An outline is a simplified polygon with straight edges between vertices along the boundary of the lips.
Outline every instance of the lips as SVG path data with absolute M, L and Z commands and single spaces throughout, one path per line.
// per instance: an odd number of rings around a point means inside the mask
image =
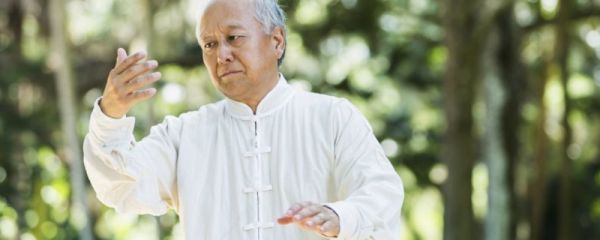
M 219 75 L 219 78 L 227 77 L 227 76 L 243 72 L 241 71 L 228 71 Z

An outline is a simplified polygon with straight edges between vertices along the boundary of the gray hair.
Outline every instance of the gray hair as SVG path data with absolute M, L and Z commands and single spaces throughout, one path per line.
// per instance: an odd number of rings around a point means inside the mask
M 286 31 L 287 31 L 285 23 L 286 17 L 284 12 L 277 2 L 277 0 L 251 0 L 254 2 L 255 10 L 255 17 L 262 26 L 265 33 L 270 34 L 276 27 L 280 27 L 284 34 L 284 51 L 282 55 L 278 60 L 278 65 L 282 64 L 285 54 L 287 46 L 287 37 Z M 200 35 L 199 33 L 201 18 L 205 10 L 210 3 L 214 2 L 214 0 L 205 0 L 200 10 L 200 13 L 197 19 L 196 36 L 200 42 Z

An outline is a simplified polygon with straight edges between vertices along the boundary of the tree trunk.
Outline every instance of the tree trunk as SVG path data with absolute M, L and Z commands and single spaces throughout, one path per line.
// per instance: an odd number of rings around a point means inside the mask
M 560 166 L 560 182 L 558 212 L 558 228 L 559 240 L 564 240 L 573 239 L 571 223 L 572 224 L 573 220 L 571 210 L 572 210 L 571 189 L 572 180 L 571 178 L 572 160 L 569 156 L 568 149 L 572 142 L 572 130 L 568 120 L 571 109 L 571 100 L 567 86 L 569 77 L 568 64 L 568 54 L 570 43 L 570 16 L 572 0 L 560 0 L 558 13 L 557 17 L 558 21 L 556 27 L 556 48 L 555 61 L 558 65 L 561 83 L 563 90 L 564 112 L 562 120 L 563 132 L 563 154 Z
M 22 132 L 18 130 L 17 131 L 9 130 L 8 133 L 8 139 L 12 143 L 8 146 L 13 147 L 8 151 L 12 154 L 8 156 L 11 162 L 10 167 L 7 172 L 8 182 L 11 186 L 13 191 L 7 199 L 11 207 L 13 207 L 17 214 L 17 228 L 16 237 L 18 238 L 23 233 L 22 230 L 28 228 L 27 222 L 25 220 L 25 214 L 28 208 L 28 197 L 32 194 L 29 182 L 30 176 L 29 171 L 29 167 L 26 162 L 26 159 L 24 155 L 26 147 L 23 142 Z
M 474 23 L 477 8 L 475 0 L 447 0 L 443 2 L 444 8 L 443 16 L 448 56 L 443 87 L 445 116 L 447 124 L 442 146 L 440 159 L 447 165 L 448 175 L 443 187 L 444 199 L 444 240 L 467 240 L 478 239 L 475 235 L 476 228 L 472 205 L 472 171 L 475 160 L 475 144 L 476 140 L 473 127 L 472 107 L 474 100 L 474 86 L 479 76 L 481 44 L 474 41 Z
M 50 0 L 49 5 L 49 12 L 51 31 L 51 42 L 52 52 L 49 61 L 55 73 L 58 102 L 61 117 L 65 156 L 70 168 L 70 181 L 72 189 L 71 222 L 79 231 L 79 239 L 89 240 L 93 238 L 91 230 L 86 199 L 86 190 L 83 172 L 81 146 L 76 130 L 77 123 L 76 122 L 77 117 L 73 83 L 72 76 L 72 69 L 66 40 L 65 19 L 65 4 L 64 0 Z
M 155 49 L 154 44 L 155 46 L 154 18 L 155 10 L 154 5 L 152 0 L 139 0 L 140 8 L 142 10 L 140 16 L 140 24 L 141 28 L 142 40 L 145 49 L 147 53 L 147 59 L 153 58 Z M 143 102 L 142 105 L 147 108 L 147 114 L 148 126 L 152 125 L 156 122 L 156 118 L 154 108 L 154 97 L 148 100 Z
M 154 4 L 152 0 L 139 0 L 140 8 L 142 10 L 140 16 L 140 21 L 141 31 L 143 39 L 142 42 L 144 43 L 147 54 L 148 60 L 154 56 L 155 46 L 154 48 L 155 43 L 154 20 L 155 9 Z M 156 115 L 154 109 L 155 101 L 155 97 L 143 102 L 142 106 L 147 108 L 146 115 L 148 123 L 147 126 L 153 125 L 156 121 Z M 157 235 L 160 240 L 166 238 L 165 231 L 160 223 L 160 216 L 155 216 L 154 220 L 156 227 Z
M 14 37 L 14 42 L 13 40 L 14 45 L 16 52 L 15 50 L 17 56 L 21 56 L 21 50 L 23 31 L 23 26 L 22 28 L 25 13 L 23 7 L 23 1 L 16 0 L 12 0 L 9 4 L 9 9 L 8 13 L 9 17 L 9 27 Z
M 547 115 L 547 108 L 544 101 L 545 95 L 546 84 L 548 77 L 549 65 L 548 60 L 544 60 L 540 70 L 541 74 L 536 78 L 538 79 L 533 89 L 535 89 L 534 96 L 534 103 L 539 110 L 535 123 L 534 139 L 532 173 L 533 178 L 528 193 L 530 197 L 530 201 L 529 205 L 531 210 L 530 217 L 531 231 L 530 240 L 539 240 L 544 239 L 543 232 L 544 234 L 544 217 L 546 212 L 547 178 L 547 174 L 548 142 L 549 140 L 545 130 Z
M 504 173 L 507 186 L 508 200 L 508 209 L 506 209 L 509 219 L 508 239 L 516 239 L 516 227 L 519 220 L 518 198 L 516 181 L 518 177 L 522 177 L 517 174 L 517 167 L 519 162 L 520 148 L 519 131 L 522 120 L 521 115 L 521 107 L 523 103 L 523 97 L 524 89 L 528 89 L 525 71 L 525 66 L 521 58 L 522 38 L 514 14 L 514 4 L 510 4 L 505 8 L 500 11 L 498 18 L 498 26 L 500 41 L 499 51 L 497 53 L 499 73 L 506 96 L 505 102 L 502 107 L 501 120 L 502 144 L 505 151 L 507 164 L 505 173 Z
M 486 110 L 483 122 L 484 135 L 482 141 L 482 156 L 488 168 L 489 181 L 488 194 L 488 209 L 485 221 L 485 239 L 490 240 L 507 240 L 509 232 L 509 220 L 510 216 L 509 205 L 509 192 L 507 184 L 507 158 L 505 149 L 503 145 L 502 118 L 502 108 L 505 104 L 506 100 L 506 90 L 502 85 L 502 81 L 499 76 L 498 59 L 495 57 L 499 49 L 499 44 L 500 40 L 498 27 L 491 36 L 485 51 L 484 63 L 486 71 L 485 77 L 483 79 L 483 91 Z

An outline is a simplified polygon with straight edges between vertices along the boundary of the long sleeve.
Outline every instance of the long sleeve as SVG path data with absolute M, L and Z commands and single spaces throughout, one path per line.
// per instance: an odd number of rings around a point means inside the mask
M 340 221 L 340 233 L 336 239 L 360 240 L 365 239 L 400 239 L 400 216 L 404 195 L 402 182 L 384 152 L 374 135 L 370 126 L 362 114 L 344 99 L 337 104 L 333 124 L 333 136 L 335 136 L 335 166 L 334 179 L 337 189 L 337 195 L 340 201 L 326 204 L 338 214 Z
M 97 100 L 91 115 L 88 134 L 86 135 L 83 148 L 84 152 L 84 164 L 87 174 L 99 200 L 108 206 L 114 208 L 119 212 L 160 215 L 165 213 L 169 207 L 177 209 L 177 190 L 175 181 L 177 152 L 181 123 L 179 119 L 171 117 L 165 118 L 164 122 L 153 127 L 150 134 L 139 142 L 136 142 L 132 134 L 135 121 L 133 117 L 124 117 L 120 119 L 114 119 L 107 116 L 101 111 Z

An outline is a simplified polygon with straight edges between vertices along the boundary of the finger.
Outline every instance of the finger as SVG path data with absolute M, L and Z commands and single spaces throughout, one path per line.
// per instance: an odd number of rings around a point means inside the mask
M 306 206 L 310 204 L 310 202 L 298 202 L 300 203 L 295 203 L 290 207 L 286 213 L 286 215 L 290 215 L 290 216 L 296 213 Z
M 126 50 L 125 50 L 122 48 L 118 48 L 117 53 L 117 62 L 116 66 L 122 62 L 127 58 L 127 55 Z
M 117 55 L 114 68 L 113 69 L 117 67 L 120 64 L 121 60 L 121 48 L 118 48 L 117 51 Z
M 305 207 L 294 215 L 294 221 L 301 221 L 306 218 L 309 217 L 311 217 L 319 213 L 322 207 L 318 205 L 311 205 L 306 207 Z
M 114 74 L 120 74 L 127 69 L 138 62 L 145 57 L 146 57 L 146 53 L 144 52 L 138 52 L 134 54 L 127 57 L 120 63 L 116 66 L 114 70 Z
M 139 90 L 135 91 L 131 93 L 129 97 L 131 98 L 134 104 L 141 101 L 146 100 L 150 98 L 155 95 L 156 91 L 156 89 L 154 88 L 147 88 L 149 89 Z
M 293 217 L 291 216 L 285 216 L 278 218 L 277 221 L 279 224 L 283 224 L 283 225 L 292 223 L 293 221 Z
M 128 82 L 126 86 L 127 92 L 132 92 L 137 90 L 147 85 L 155 82 L 160 79 L 162 73 L 158 72 L 154 72 L 154 73 L 147 74 L 142 76 L 140 76 Z
M 292 204 L 292 206 L 285 212 L 283 216 L 279 217 L 277 220 L 279 224 L 288 224 L 294 222 L 293 218 L 294 214 L 301 210 L 306 206 L 312 203 L 310 202 L 307 201 L 303 202 L 299 202 Z
M 279 224 L 288 224 L 293 222 L 293 218 L 294 214 L 303 208 L 303 205 L 300 203 L 295 203 L 284 213 L 285 214 L 277 219 L 277 220 Z
M 336 221 L 330 220 L 322 224 L 318 229 L 321 233 L 327 233 L 332 231 L 335 230 L 336 226 L 336 225 L 340 225 L 335 222 Z
M 326 214 L 322 212 L 321 212 L 307 220 L 306 223 L 307 226 L 312 227 L 317 227 L 325 223 L 328 218 Z
M 146 62 L 137 64 L 124 71 L 120 74 L 113 78 L 115 85 L 122 85 L 126 84 L 130 81 L 137 77 L 149 72 L 154 69 L 158 66 L 158 62 L 155 60 L 151 60 Z

